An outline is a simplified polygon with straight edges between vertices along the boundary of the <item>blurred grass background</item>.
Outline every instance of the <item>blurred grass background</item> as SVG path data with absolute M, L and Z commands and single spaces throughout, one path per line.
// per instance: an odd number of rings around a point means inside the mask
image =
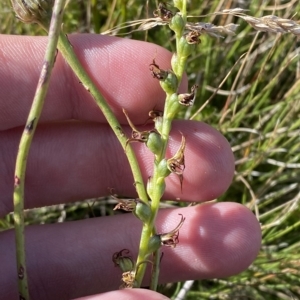
M 238 275 L 225 279 L 194 281 L 184 299 L 300 299 L 300 191 L 299 187 L 300 173 L 300 87 L 299 42 L 295 36 L 264 33 L 258 33 L 242 20 L 228 16 L 208 16 L 191 20 L 224 25 L 232 22 L 240 25 L 235 36 L 218 39 L 203 35 L 197 52 L 189 60 L 187 72 L 190 84 L 198 83 L 199 87 L 195 105 L 179 117 L 189 119 L 208 100 L 242 54 L 247 53 L 246 59 L 237 64 L 226 81 L 204 109 L 195 115 L 195 119 L 206 122 L 221 131 L 230 142 L 236 158 L 236 171 L 234 180 L 230 188 L 218 201 L 234 201 L 242 203 L 253 211 L 261 223 L 263 239 L 261 251 L 258 257 L 248 270 Z M 127 0 L 79 0 L 69 1 L 64 18 L 64 32 L 69 33 L 100 33 L 128 21 L 151 17 L 157 5 L 157 1 Z M 273 14 L 283 18 L 300 19 L 297 13 L 300 8 L 300 1 L 242 1 L 238 0 L 224 1 L 202 1 L 190 0 L 188 7 L 189 15 L 198 16 L 229 8 L 240 7 L 248 10 L 248 14 L 257 17 Z M 109 198 L 99 198 L 79 203 L 55 206 L 28 211 L 27 216 L 28 223 L 50 223 L 111 214 L 115 201 Z M 25 25 L 15 19 L 9 0 L 1 0 L 0 5 L 0 30 L 1 34 L 44 35 L 37 25 Z M 129 38 L 145 40 L 161 45 L 173 51 L 172 34 L 165 25 L 146 32 L 131 32 L 132 28 L 120 29 L 117 34 Z M 178 283 L 160 287 L 163 293 L 175 299 L 185 283 Z M 12 219 L 9 215 L 0 221 L 0 225 L 3 230 L 12 226 Z

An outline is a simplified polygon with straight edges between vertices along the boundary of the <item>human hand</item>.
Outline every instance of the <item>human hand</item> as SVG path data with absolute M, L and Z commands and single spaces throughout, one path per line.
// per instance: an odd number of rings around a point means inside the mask
M 124 152 L 92 98 L 73 74 L 60 55 L 58 55 L 42 115 L 30 151 L 27 168 L 25 194 L 25 207 L 30 208 L 82 200 L 107 194 L 108 187 L 114 188 L 118 194 L 136 197 L 133 180 Z M 48 225 L 30 226 L 26 228 L 26 246 L 29 283 L 31 299 L 71 299 L 118 289 L 120 282 L 121 271 L 113 266 L 111 259 L 113 253 L 125 248 L 135 257 L 137 252 L 142 223 L 130 214 Z M 157 221 L 157 232 L 168 232 L 177 226 L 181 213 L 186 219 L 180 231 L 180 242 L 175 249 L 163 248 L 160 283 L 206 278 L 225 277 L 241 272 L 254 260 L 259 250 L 261 238 L 259 225 L 253 214 L 245 207 L 236 203 L 221 203 L 209 203 L 198 206 L 164 210 L 160 211 Z M 163 108 L 164 95 L 157 82 L 149 75 L 149 65 L 155 55 L 160 67 L 170 69 L 170 53 L 156 45 L 131 40 L 95 35 L 78 35 L 68 37 L 84 66 L 97 84 L 123 126 L 126 133 L 131 134 L 122 111 L 124 107 L 135 125 L 144 123 L 150 110 Z M 35 91 L 46 44 L 46 38 L 35 37 L 1 36 L 0 42 L 0 217 L 12 210 L 14 167 L 19 142 Z M 184 183 L 182 193 L 177 176 L 170 175 L 167 179 L 167 186 L 164 198 L 200 202 L 213 199 L 221 195 L 230 185 L 234 170 L 234 160 L 229 144 L 221 134 L 209 126 L 200 122 L 184 121 L 174 121 L 168 153 L 171 157 L 179 147 L 182 133 L 186 138 Z M 0 298 L 9 300 L 17 298 L 17 276 L 15 258 L 14 231 L 5 231 L 0 234 Z M 137 289 L 116 291 L 84 299 L 166 299 L 151 291 Z M 146 182 L 152 172 L 153 156 L 142 143 L 133 144 Z

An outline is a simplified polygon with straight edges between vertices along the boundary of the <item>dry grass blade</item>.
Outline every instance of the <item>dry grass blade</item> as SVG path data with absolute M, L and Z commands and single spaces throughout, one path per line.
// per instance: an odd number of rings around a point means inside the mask
M 296 36 L 300 36 L 300 25 L 295 21 L 291 19 L 281 18 L 277 16 L 273 15 L 269 15 L 258 18 L 245 14 L 243 9 L 236 8 L 234 9 L 229 9 L 216 13 L 217 15 L 222 14 L 226 14 L 233 15 L 240 18 L 244 19 L 247 23 L 255 29 L 259 31 L 274 33 L 290 33 Z

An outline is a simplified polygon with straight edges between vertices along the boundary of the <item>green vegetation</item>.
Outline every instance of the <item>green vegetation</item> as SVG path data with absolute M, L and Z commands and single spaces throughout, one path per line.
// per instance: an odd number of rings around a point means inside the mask
M 300 76 L 297 37 L 291 34 L 279 34 L 256 31 L 243 20 L 233 16 L 221 15 L 217 16 L 208 14 L 228 8 L 225 1 L 199 1 L 193 0 L 189 2 L 188 15 L 193 16 L 209 15 L 205 17 L 190 20 L 212 23 L 223 26 L 229 23 L 239 24 L 236 35 L 222 39 L 203 35 L 197 51 L 188 59 L 187 72 L 191 83 L 199 84 L 195 105 L 184 114 L 177 117 L 189 119 L 209 99 L 207 106 L 193 118 L 203 121 L 220 130 L 230 142 L 236 158 L 236 174 L 230 189 L 217 201 L 232 201 L 239 202 L 252 209 L 261 222 L 263 239 L 261 252 L 255 262 L 243 273 L 227 279 L 204 280 L 194 283 L 186 299 L 300 299 L 300 222 L 299 218 L 300 212 L 300 124 L 299 119 L 300 113 L 299 84 Z M 156 8 L 156 1 L 128 0 L 99 1 L 94 0 L 82 1 L 69 2 L 64 19 L 64 31 L 100 33 L 128 21 L 152 17 L 152 13 Z M 107 198 L 29 211 L 25 215 L 28 224 L 80 219 L 88 215 L 108 215 L 113 213 L 114 200 Z M 9 0 L 0 2 L 0 29 L 2 34 L 45 35 L 39 26 L 23 25 L 15 19 Z M 298 20 L 298 16 L 293 17 L 300 8 L 298 1 L 275 6 L 274 2 L 249 1 L 247 14 L 256 17 L 273 14 L 279 17 Z M 118 30 L 118 35 L 144 40 L 158 44 L 172 51 L 172 34 L 168 28 L 158 26 L 148 31 L 131 31 L 136 28 L 126 28 Z M 164 293 L 175 298 L 183 283 L 179 283 L 160 288 Z M 12 223 L 12 215 L 8 216 L 0 222 L 3 229 L 10 227 Z M 242 55 L 245 59 L 232 68 Z M 217 89 L 228 74 L 228 78 L 217 92 Z M 231 8 L 238 7 L 238 2 L 232 2 Z M 210 99 L 215 90 L 216 94 Z

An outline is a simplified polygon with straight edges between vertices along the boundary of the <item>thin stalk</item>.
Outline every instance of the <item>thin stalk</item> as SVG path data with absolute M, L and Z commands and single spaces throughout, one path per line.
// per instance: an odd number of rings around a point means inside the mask
M 14 209 L 14 218 L 15 230 L 16 250 L 18 281 L 19 299 L 29 300 L 29 296 L 27 272 L 25 246 L 24 204 L 24 187 L 27 162 L 28 155 L 32 141 L 41 113 L 50 80 L 50 76 L 55 62 L 56 49 L 63 16 L 63 9 L 65 4 L 65 0 L 56 0 L 54 6 L 49 32 L 48 44 L 46 50 L 43 65 L 30 112 L 20 142 L 16 161 L 14 183 L 14 191 L 13 195 Z
M 159 276 L 160 268 L 161 252 L 159 249 L 153 253 L 153 264 L 152 273 L 150 289 L 156 291 L 157 289 Z
M 105 100 L 102 96 L 98 89 L 87 73 L 78 59 L 66 35 L 61 32 L 59 39 L 58 48 L 60 52 L 80 81 L 86 89 L 92 96 L 106 118 L 110 126 L 114 132 L 118 139 L 124 150 L 126 149 L 126 155 L 129 162 L 134 179 L 135 186 L 138 194 L 139 198 L 146 203 L 148 203 L 148 196 L 144 185 L 143 180 L 139 166 L 134 152 L 129 143 L 126 147 L 127 137 L 122 131 L 121 126 L 117 119 L 114 115 L 111 109 Z

